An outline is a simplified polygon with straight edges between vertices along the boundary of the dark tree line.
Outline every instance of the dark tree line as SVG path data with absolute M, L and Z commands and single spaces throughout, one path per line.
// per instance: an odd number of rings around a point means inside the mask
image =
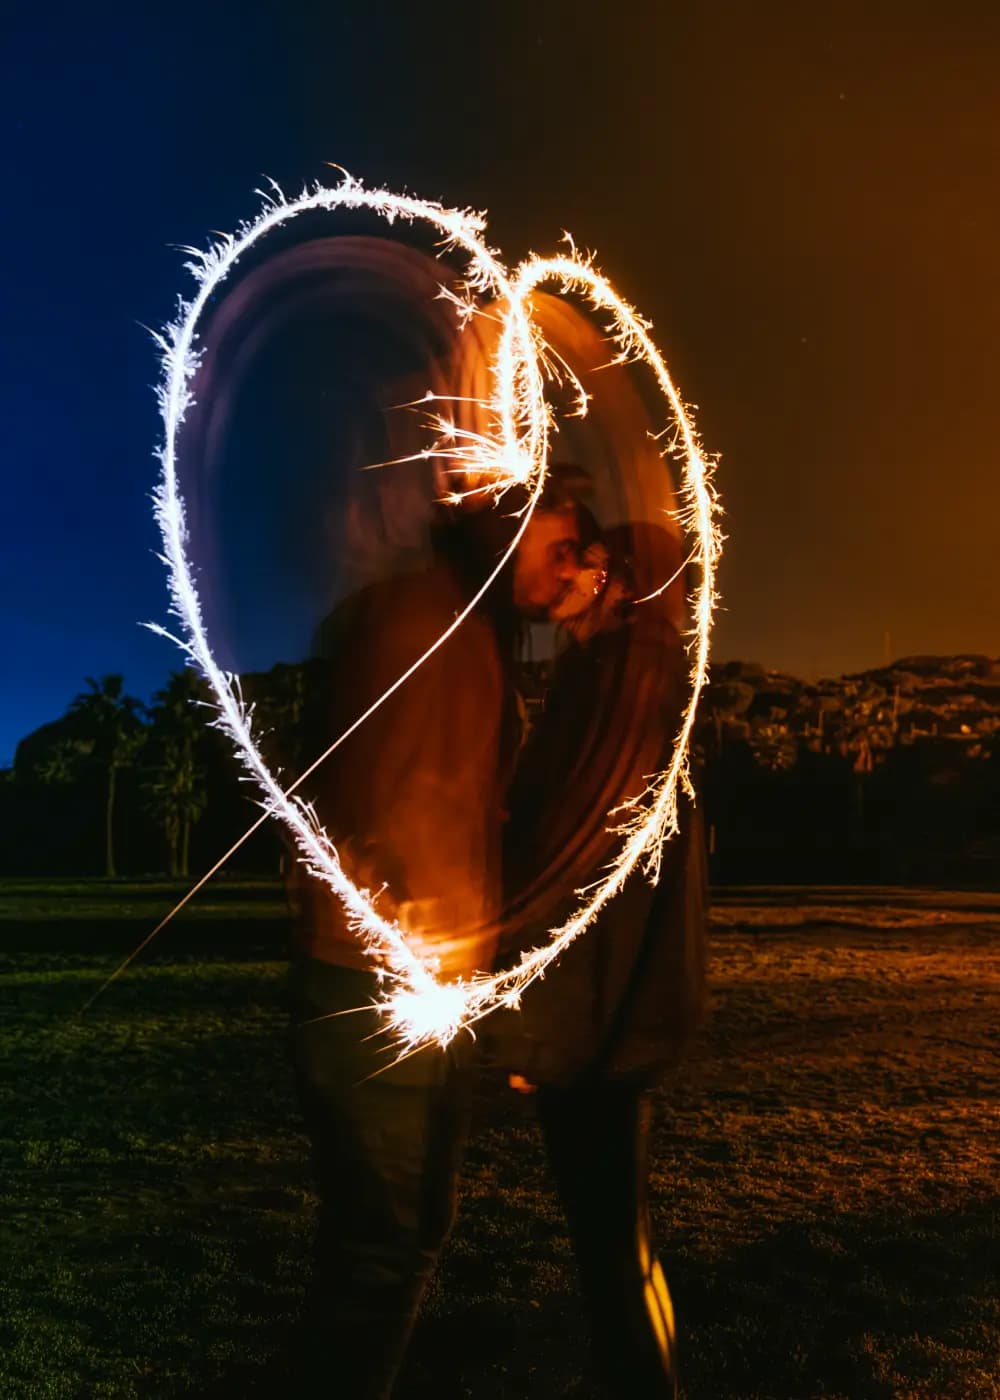
M 859 753 L 783 735 L 781 762 L 764 743 L 720 731 L 712 716 L 700 725 L 700 786 L 709 829 L 712 879 L 722 883 L 866 883 L 995 884 L 1000 876 L 1000 742 L 992 741 L 974 758 L 953 742 L 930 739 L 875 751 L 873 761 L 859 761 Z
M 189 667 L 170 676 L 148 705 L 128 694 L 120 674 L 86 679 L 86 688 L 71 700 L 63 717 L 39 728 L 19 743 L 12 769 L 0 774 L 0 872 L 7 874 L 165 874 L 182 880 L 210 866 L 259 816 L 230 740 L 211 724 L 215 709 L 208 684 Z M 253 705 L 255 734 L 272 771 L 292 779 L 300 769 L 302 717 L 315 680 L 314 662 L 300 665 L 279 664 L 265 674 L 241 676 L 242 696 Z M 275 873 L 285 847 L 276 832 L 266 826 L 240 850 L 231 867 L 245 873 Z
M 207 686 L 192 670 L 173 673 L 147 706 L 126 692 L 120 674 L 87 679 L 86 688 L 71 701 L 63 718 L 44 726 L 22 741 L 0 791 L 0 822 L 3 828 L 6 873 L 98 873 L 113 878 L 124 872 L 162 872 L 181 879 L 190 876 L 193 865 L 193 838 L 211 803 L 219 816 L 241 804 L 234 762 L 222 737 L 206 724 Z
M 875 750 L 874 762 L 865 744 L 851 748 L 766 722 L 747 724 L 753 690 L 727 683 L 706 690 L 694 745 L 695 769 L 707 820 L 713 878 L 722 882 L 829 881 L 995 881 L 1000 872 L 1000 741 L 980 745 L 973 761 L 960 743 L 932 739 Z M 0 872 L 7 874 L 166 874 L 182 880 L 209 867 L 258 816 L 229 740 L 209 723 L 212 713 L 207 685 L 193 670 L 173 673 L 147 706 L 126 692 L 121 675 L 90 678 L 60 719 L 41 727 L 19 744 L 13 769 L 0 775 Z M 268 763 L 290 781 L 304 767 L 304 719 L 322 684 L 311 661 L 241 678 L 244 697 L 254 705 L 255 728 Z M 276 873 L 284 846 L 272 824 L 266 824 L 232 860 L 236 872 Z M 544 702 L 544 666 L 521 678 L 530 709 Z

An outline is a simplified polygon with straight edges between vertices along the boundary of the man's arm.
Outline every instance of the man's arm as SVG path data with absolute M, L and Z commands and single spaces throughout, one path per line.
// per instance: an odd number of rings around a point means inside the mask
M 363 851 L 363 867 L 354 873 L 373 889 L 389 883 L 378 907 L 399 918 L 426 956 L 438 959 L 442 975 L 454 976 L 487 969 L 492 961 L 499 904 L 500 794 L 498 790 L 498 756 L 503 679 L 490 626 L 474 615 L 346 742 L 328 776 L 323 814 L 332 831 L 354 851 Z M 454 618 L 454 594 L 422 585 L 408 594 L 401 581 L 391 612 L 370 617 L 350 648 L 352 671 L 351 698 L 358 714 L 378 697 L 440 636 Z

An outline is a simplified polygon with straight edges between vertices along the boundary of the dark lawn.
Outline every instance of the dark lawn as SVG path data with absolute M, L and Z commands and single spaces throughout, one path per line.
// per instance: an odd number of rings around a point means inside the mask
M 712 1026 L 684 1072 L 660 1092 L 652 1184 L 656 1238 L 677 1305 L 689 1400 L 1000 1396 L 998 1187 L 1000 899 L 879 892 L 742 891 L 721 896 L 714 913 Z M 279 1346 L 307 1283 L 312 1194 L 284 1058 L 280 896 L 272 887 L 220 884 L 81 1020 L 74 1014 L 127 949 L 164 913 L 175 886 L 11 881 L 0 887 L 0 1147 L 3 1157 L 0 1311 L 0 1395 L 15 1400 L 88 1396 L 206 1396 L 239 1392 Z M 580 1311 L 563 1225 L 549 1189 L 530 1102 L 487 1080 L 480 1097 L 460 1222 L 428 1301 L 399 1400 L 444 1395 L 448 1382 L 475 1400 L 589 1395 Z

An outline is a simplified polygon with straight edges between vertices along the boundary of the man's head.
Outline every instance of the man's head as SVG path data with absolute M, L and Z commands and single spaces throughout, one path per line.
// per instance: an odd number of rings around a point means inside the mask
M 574 609 L 573 597 L 581 582 L 581 570 L 585 569 L 584 552 L 600 535 L 599 527 L 591 512 L 580 501 L 591 492 L 592 482 L 586 470 L 570 463 L 552 463 L 549 468 L 546 485 L 516 551 L 513 563 L 512 591 L 514 606 L 521 615 L 533 621 L 559 620 L 565 608 Z
M 580 568 L 581 531 L 577 508 L 571 503 L 551 507 L 539 502 L 518 545 L 513 564 L 513 603 L 518 612 L 534 622 L 551 618 L 570 589 Z

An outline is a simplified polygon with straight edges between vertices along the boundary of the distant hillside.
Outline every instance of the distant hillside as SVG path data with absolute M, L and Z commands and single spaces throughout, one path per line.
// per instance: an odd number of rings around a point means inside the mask
M 703 702 L 703 719 L 715 723 L 720 739 L 746 739 L 774 767 L 788 766 L 801 743 L 818 751 L 856 754 L 860 767 L 876 764 L 882 751 L 924 740 L 958 747 L 970 759 L 983 756 L 1000 726 L 1000 658 L 962 654 L 953 656 L 908 656 L 884 667 L 809 683 L 751 662 L 737 660 L 713 664 Z

